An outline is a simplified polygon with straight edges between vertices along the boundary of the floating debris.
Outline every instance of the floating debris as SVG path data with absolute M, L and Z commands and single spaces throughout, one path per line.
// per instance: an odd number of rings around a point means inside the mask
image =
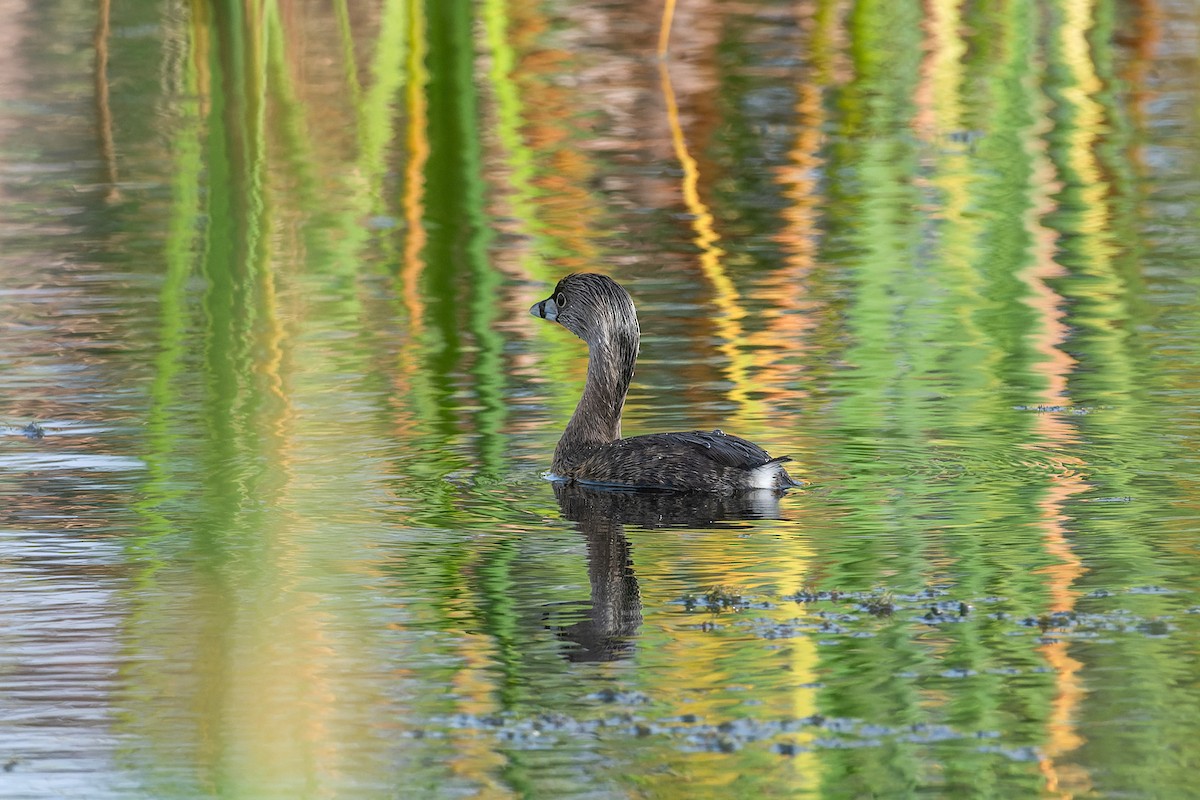
M 659 719 L 637 718 L 630 714 L 598 719 L 579 719 L 560 713 L 547 712 L 529 715 L 502 712 L 486 715 L 459 714 L 432 722 L 457 731 L 474 731 L 499 737 L 507 743 L 534 749 L 552 748 L 564 737 L 587 736 L 598 738 L 629 737 L 634 738 L 663 737 L 674 741 L 681 750 L 695 752 L 734 753 L 758 742 L 770 742 L 769 751 L 786 758 L 809 750 L 866 748 L 883 746 L 890 741 L 924 744 L 973 739 L 998 741 L 994 744 L 981 745 L 981 752 L 994 753 L 1013 760 L 1024 761 L 1037 756 L 1038 750 L 1032 747 L 1006 747 L 998 743 L 1000 732 L 987 730 L 964 732 L 942 724 L 918 723 L 905 726 L 891 726 L 850 718 L 829 717 L 818 714 L 806 717 L 766 719 L 740 718 L 711 722 L 694 713 Z M 413 731 L 407 734 L 415 738 L 434 733 Z
M 644 693 L 637 691 L 623 691 L 607 688 L 593 693 L 587 696 L 587 700 L 595 700 L 604 703 L 627 705 L 643 705 L 650 703 L 650 698 Z
M 928 605 L 927 611 L 920 618 L 924 623 L 933 624 L 954 623 L 963 621 L 969 614 L 972 607 L 963 601 L 950 600 L 950 601 L 935 602 Z
M 773 746 L 773 750 L 779 755 L 791 757 L 808 750 L 794 742 L 787 741 L 777 743 Z
M 785 600 L 791 600 L 797 603 L 809 603 L 821 601 L 826 601 L 837 602 L 842 598 L 842 594 L 836 590 L 830 591 L 816 591 L 805 588 L 800 590 L 794 595 L 784 597 Z
M 1165 637 L 1175 629 L 1164 620 L 1160 619 L 1153 619 L 1138 625 L 1137 630 L 1145 635 L 1153 637 Z
M 950 594 L 947 590 L 936 587 L 928 587 L 919 593 L 911 594 L 896 593 L 891 590 L 880 588 L 869 591 L 851 591 L 845 592 L 837 590 L 822 591 L 806 587 L 791 595 L 784 595 L 781 599 L 802 604 L 826 601 L 833 602 L 852 601 L 864 606 L 876 604 L 885 599 L 893 605 L 893 611 L 898 603 L 920 603 Z
M 862 604 L 862 608 L 869 614 L 876 617 L 889 616 L 894 612 L 896 608 L 892 592 L 888 591 L 884 591 L 879 594 L 868 599 Z
M 714 586 L 699 596 L 691 594 L 684 595 L 680 601 L 689 613 L 701 607 L 711 613 L 719 613 L 723 611 L 739 611 L 749 608 L 754 605 L 735 590 L 724 586 Z M 760 600 L 757 607 L 766 609 L 774 607 L 769 602 Z
M 1119 609 L 1114 611 L 1101 613 L 1088 613 L 1072 611 L 1055 612 L 1034 617 L 1027 617 L 1021 621 L 1021 626 L 1037 628 L 1044 634 L 1053 630 L 1057 636 L 1069 636 L 1073 638 L 1092 638 L 1100 633 L 1140 633 L 1153 636 L 1165 636 L 1176 629 L 1162 618 L 1146 619 L 1139 617 L 1124 609 Z
M 949 593 L 939 587 L 930 587 L 916 594 L 904 594 L 885 589 L 875 589 L 868 592 L 823 590 L 806 587 L 795 594 L 782 596 L 781 600 L 799 603 L 806 608 L 806 615 L 788 619 L 746 616 L 734 623 L 763 639 L 782 640 L 804 636 L 815 636 L 819 645 L 836 645 L 848 639 L 876 637 L 881 625 L 891 625 L 895 619 L 933 626 L 942 626 L 987 621 L 1015 625 L 1012 630 L 999 629 L 998 635 L 1021 636 L 1025 628 L 1035 628 L 1048 642 L 1065 637 L 1077 639 L 1094 639 L 1114 633 L 1130 633 L 1151 636 L 1168 636 L 1176 630 L 1168 615 L 1147 618 L 1125 609 L 1095 612 L 1071 610 L 1019 616 L 998 608 L 981 615 L 976 614 L 976 605 L 993 606 L 1008 602 L 1005 598 L 989 596 L 969 601 L 945 596 Z M 1143 586 L 1123 590 L 1125 594 L 1165 595 L 1176 594 L 1175 590 L 1157 586 Z M 1100 588 L 1082 596 L 1089 599 L 1102 599 L 1117 596 L 1112 590 Z M 759 607 L 758 603 L 737 595 L 737 608 L 742 611 Z M 709 597 L 704 601 L 722 609 L 718 597 Z M 836 604 L 847 611 L 821 608 L 822 603 Z M 760 607 L 771 608 L 770 602 Z
M 1029 411 L 1039 413 L 1057 413 L 1077 415 L 1085 415 L 1091 413 L 1096 409 L 1092 407 L 1078 406 L 1042 405 L 1033 406 L 1019 405 L 1012 408 L 1017 411 Z
M 46 432 L 43 426 L 35 422 L 31 422 L 22 427 L 14 425 L 0 425 L 0 435 L 20 435 L 33 440 L 39 440 L 45 437 Z

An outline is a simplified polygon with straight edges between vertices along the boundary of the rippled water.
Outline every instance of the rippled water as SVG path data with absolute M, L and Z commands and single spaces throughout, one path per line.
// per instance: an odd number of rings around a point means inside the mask
M 663 6 L 633 2 L 85 3 L 0 0 L 0 782 L 1 797 L 1187 797 L 1194 791 L 1199 626 L 1200 231 L 1200 17 L 1191 3 L 674 3 L 668 54 L 658 59 Z M 583 383 L 583 344 L 526 311 L 563 274 L 588 268 L 611 273 L 634 294 L 644 341 L 625 420 L 626 433 L 720 427 L 792 456 L 806 487 L 781 498 L 636 495 L 554 486 L 543 476 Z

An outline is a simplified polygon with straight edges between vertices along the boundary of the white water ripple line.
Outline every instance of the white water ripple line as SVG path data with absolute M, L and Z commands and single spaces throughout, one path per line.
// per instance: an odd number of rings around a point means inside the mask
M 54 453 L 24 453 L 0 455 L 0 470 L 15 471 L 49 471 L 53 470 L 68 471 L 125 472 L 146 469 L 145 461 L 134 457 L 83 453 L 61 452 Z

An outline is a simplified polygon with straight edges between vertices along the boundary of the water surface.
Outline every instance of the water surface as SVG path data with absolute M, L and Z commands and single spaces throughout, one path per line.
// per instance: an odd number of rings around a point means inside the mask
M 1195 791 L 1200 625 L 1200 345 L 1200 113 L 1200 17 L 1190 3 L 677 2 L 663 58 L 660 5 L 516 0 L 232 3 L 0 1 L 0 669 L 0 796 L 16 798 L 103 797 L 1186 797 Z M 792 457 L 807 486 L 782 498 L 723 499 L 593 492 L 550 484 L 544 471 L 585 379 L 583 343 L 526 312 L 563 274 L 590 268 L 614 275 L 635 295 L 644 336 L 624 430 L 725 429 Z

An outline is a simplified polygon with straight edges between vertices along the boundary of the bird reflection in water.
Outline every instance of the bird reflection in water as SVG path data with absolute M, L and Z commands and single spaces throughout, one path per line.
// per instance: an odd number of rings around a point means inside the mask
M 625 534 L 625 525 L 633 525 L 647 529 L 668 528 L 714 528 L 730 521 L 779 518 L 779 491 L 761 490 L 732 495 L 685 492 L 627 491 L 589 487 L 575 482 L 554 482 L 554 491 L 564 518 L 576 523 L 586 538 L 591 601 L 582 618 L 570 625 L 553 626 L 558 637 L 575 645 L 565 650 L 564 657 L 573 662 L 610 661 L 622 659 L 632 654 L 636 635 L 642 623 L 642 606 L 630 543 Z

